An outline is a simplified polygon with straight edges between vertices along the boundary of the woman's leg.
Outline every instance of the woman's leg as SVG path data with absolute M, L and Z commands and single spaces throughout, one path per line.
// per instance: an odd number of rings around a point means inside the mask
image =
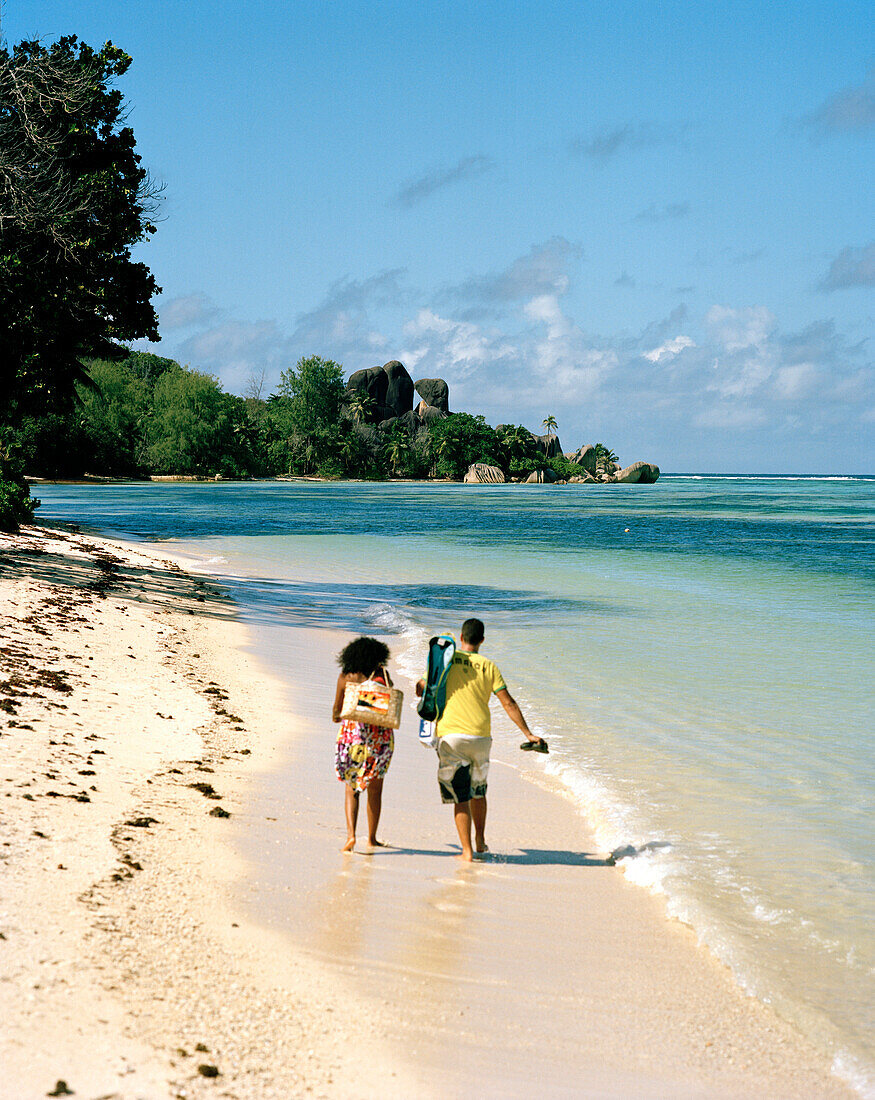
M 368 841 L 371 846 L 382 846 L 376 837 L 381 813 L 383 778 L 373 778 L 367 788 L 367 809 L 369 833 Z
M 354 848 L 356 836 L 356 828 L 359 804 L 359 792 L 347 783 L 345 790 L 345 809 L 348 834 L 347 842 L 341 850 L 345 852 L 350 851 Z

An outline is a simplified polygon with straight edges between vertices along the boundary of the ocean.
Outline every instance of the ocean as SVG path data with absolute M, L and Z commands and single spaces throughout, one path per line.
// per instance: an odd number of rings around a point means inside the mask
M 546 768 L 562 781 L 585 814 L 603 851 L 613 851 L 628 879 L 665 896 L 669 912 L 689 925 L 749 991 L 795 1022 L 863 1095 L 875 1095 L 875 752 L 873 630 L 875 478 L 663 475 L 655 486 L 464 486 L 452 484 L 275 482 L 190 484 L 39 485 L 40 521 L 67 520 L 118 538 L 163 542 L 198 559 L 239 601 L 247 617 L 262 628 L 308 626 L 388 635 L 396 666 L 414 678 L 421 670 L 427 639 L 473 615 L 487 623 L 483 651 L 499 664 L 533 729 L 551 743 Z

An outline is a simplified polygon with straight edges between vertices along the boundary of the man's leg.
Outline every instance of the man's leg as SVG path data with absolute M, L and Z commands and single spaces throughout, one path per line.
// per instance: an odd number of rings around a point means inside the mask
M 485 796 L 472 798 L 470 805 L 470 811 L 474 829 L 474 847 L 476 852 L 481 854 L 488 851 L 488 847 L 485 841 L 485 829 L 487 810 L 487 801 Z
M 471 803 L 467 801 L 453 804 L 454 810 L 454 819 L 462 849 L 461 858 L 465 861 L 473 861 L 473 855 L 471 836 Z

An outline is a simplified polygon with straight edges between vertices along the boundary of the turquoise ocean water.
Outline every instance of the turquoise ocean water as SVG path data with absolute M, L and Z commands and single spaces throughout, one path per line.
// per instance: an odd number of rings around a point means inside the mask
M 316 483 L 39 485 L 42 520 L 66 519 L 117 537 L 172 541 L 218 575 L 257 623 L 386 633 L 401 670 L 417 675 L 428 636 L 475 614 L 488 624 L 484 651 L 500 665 L 533 727 L 551 742 L 547 768 L 560 777 L 585 812 L 603 850 L 615 850 L 629 879 L 665 895 L 670 912 L 691 925 L 748 990 L 796 1022 L 863 1095 L 875 1095 L 875 830 L 875 752 L 873 631 L 875 478 L 770 478 L 667 475 L 654 486 L 579 487 Z

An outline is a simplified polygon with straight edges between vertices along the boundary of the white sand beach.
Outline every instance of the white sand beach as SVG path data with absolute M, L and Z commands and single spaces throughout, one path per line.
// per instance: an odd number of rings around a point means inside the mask
M 385 788 L 384 849 L 343 856 L 342 790 L 332 770 L 332 658 L 344 638 L 311 628 L 297 631 L 281 682 L 253 655 L 253 634 L 204 578 L 143 548 L 32 526 L 17 536 L 0 536 L 0 742 L 3 875 L 0 899 L 0 1063 L 4 1068 L 3 1096 L 16 1100 L 70 1091 L 80 1097 L 423 1097 L 502 1096 L 675 1097 L 840 1097 L 854 1095 L 795 1029 L 739 989 L 728 972 L 653 898 L 606 864 L 573 805 L 499 722 L 490 785 L 489 860 L 464 867 L 454 857 L 451 814 L 438 801 L 432 764 L 406 716 Z

